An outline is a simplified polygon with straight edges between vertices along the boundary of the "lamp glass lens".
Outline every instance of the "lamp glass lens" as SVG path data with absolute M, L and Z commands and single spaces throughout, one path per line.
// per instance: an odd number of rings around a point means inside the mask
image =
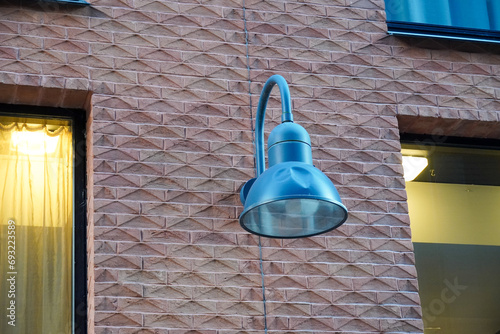
M 254 233 L 264 236 L 278 238 L 295 238 L 311 236 L 328 231 L 343 223 L 346 217 L 346 212 L 342 207 L 334 203 L 315 199 L 285 199 L 263 204 L 252 209 L 245 213 L 241 218 L 241 224 L 248 230 Z

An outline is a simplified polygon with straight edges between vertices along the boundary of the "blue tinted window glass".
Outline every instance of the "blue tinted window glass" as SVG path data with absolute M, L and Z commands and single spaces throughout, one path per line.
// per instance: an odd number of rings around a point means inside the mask
M 387 21 L 397 21 L 427 24 L 453 26 L 467 28 L 500 30 L 500 1 L 496 0 L 386 0 Z
M 386 8 L 387 20 L 390 32 L 399 33 L 470 39 L 500 41 L 500 0 L 385 0 Z

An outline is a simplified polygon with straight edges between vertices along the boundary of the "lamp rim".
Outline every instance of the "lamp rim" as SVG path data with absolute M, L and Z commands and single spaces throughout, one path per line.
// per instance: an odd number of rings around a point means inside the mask
M 345 212 L 347 216 L 348 211 L 346 207 L 341 202 L 327 198 L 322 196 L 308 195 L 303 194 L 305 195 L 300 194 L 302 195 L 287 195 L 274 197 L 273 199 L 267 200 L 253 204 L 247 207 L 246 206 L 243 212 L 242 212 L 240 216 L 258 206 L 271 203 L 274 202 L 283 200 L 296 199 L 313 199 L 321 201 L 328 202 L 340 206 Z
M 274 199 L 261 202 L 253 205 L 247 208 L 240 214 L 239 221 L 241 227 L 248 232 L 254 234 L 265 237 L 279 239 L 292 239 L 310 237 L 329 232 L 341 226 L 347 221 L 348 217 L 348 211 L 346 207 L 340 202 L 322 197 L 319 197 L 311 195 L 302 195 L 300 196 L 281 196 Z M 327 202 L 338 206 L 344 212 L 344 216 L 342 220 L 337 224 L 328 229 L 317 232 L 318 233 L 305 234 L 298 236 L 277 236 L 269 235 L 257 232 L 246 227 L 246 225 L 242 223 L 242 220 L 246 214 L 253 209 L 259 206 L 287 199 L 315 199 L 321 201 Z

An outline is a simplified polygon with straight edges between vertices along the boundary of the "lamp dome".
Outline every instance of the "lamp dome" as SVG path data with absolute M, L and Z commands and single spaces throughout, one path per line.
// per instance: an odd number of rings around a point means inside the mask
M 347 210 L 341 202 L 340 197 L 335 187 L 328 177 L 311 164 L 298 161 L 288 161 L 279 163 L 271 167 L 263 173 L 250 185 L 250 189 L 246 187 L 244 199 L 244 209 L 240 217 L 240 224 L 245 230 L 258 235 L 274 238 L 298 238 L 311 236 L 327 232 L 334 229 L 344 223 L 347 218 Z

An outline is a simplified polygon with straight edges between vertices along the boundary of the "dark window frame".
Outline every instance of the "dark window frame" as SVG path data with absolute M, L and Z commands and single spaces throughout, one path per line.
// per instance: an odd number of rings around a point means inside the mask
M 452 26 L 436 25 L 410 22 L 396 21 L 387 21 L 388 33 L 396 35 L 403 35 L 427 37 L 433 37 L 442 38 L 485 42 L 500 43 L 500 31 L 477 29 L 456 27 Z
M 59 9 L 67 9 L 90 6 L 91 4 L 83 0 L 0 0 L 0 5 L 10 5 L 26 7 L 32 7 L 37 8 L 58 10 Z
M 496 0 L 480 0 L 476 3 L 472 2 L 440 0 L 385 0 L 386 21 L 389 34 L 394 35 L 441 38 L 496 43 L 500 43 L 500 7 Z
M 86 146 L 86 111 L 82 109 L 75 109 L 7 104 L 0 104 L 0 114 L 5 116 L 22 117 L 53 118 L 68 119 L 72 121 L 74 155 L 75 153 L 74 168 L 74 243 L 73 264 L 74 268 L 73 287 L 74 295 L 73 324 L 74 334 L 87 334 L 87 225 L 87 209 Z
M 425 146 L 428 145 L 455 146 L 455 147 L 485 149 L 496 150 L 500 150 L 500 139 L 490 138 L 464 137 L 437 135 L 420 134 L 401 132 L 400 135 L 400 142 L 403 144 L 416 144 Z

